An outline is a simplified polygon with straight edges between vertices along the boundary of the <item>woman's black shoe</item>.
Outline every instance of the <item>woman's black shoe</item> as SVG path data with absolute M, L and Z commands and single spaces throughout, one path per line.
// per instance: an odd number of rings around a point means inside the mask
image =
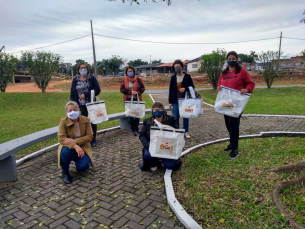
M 63 181 L 65 184 L 69 184 L 72 183 L 73 180 L 69 173 L 69 171 L 64 171 L 62 172 L 63 176 Z
M 232 150 L 230 143 L 225 149 L 224 147 L 224 151 L 228 151 Z

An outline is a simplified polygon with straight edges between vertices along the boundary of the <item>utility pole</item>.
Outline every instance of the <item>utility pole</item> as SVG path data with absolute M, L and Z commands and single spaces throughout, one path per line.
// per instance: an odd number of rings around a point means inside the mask
M 96 60 L 95 49 L 94 40 L 93 33 L 92 20 L 90 20 L 91 24 L 91 31 L 92 39 L 93 51 L 94 65 L 94 76 L 97 77 L 97 71 Z
M 151 63 L 151 54 L 150 56 L 150 65 Z
M 282 34 L 282 30 L 280 36 L 279 52 L 278 58 L 277 71 L 277 76 L 279 72 L 280 59 L 281 53 L 281 46 Z

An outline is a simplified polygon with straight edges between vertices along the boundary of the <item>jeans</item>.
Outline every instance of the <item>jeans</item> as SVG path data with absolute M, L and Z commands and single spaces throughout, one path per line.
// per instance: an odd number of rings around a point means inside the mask
M 81 105 L 79 106 L 80 108 L 81 115 L 88 117 L 88 111 L 86 105 Z M 92 124 L 91 122 L 91 126 L 93 131 L 93 139 L 96 139 L 97 129 L 97 124 Z
M 69 171 L 69 166 L 72 160 L 73 161 L 74 161 L 76 166 L 76 170 L 80 171 L 84 171 L 88 169 L 90 165 L 90 159 L 86 152 L 84 157 L 78 157 L 78 155 L 75 149 L 69 149 L 69 148 L 64 146 L 61 151 L 61 155 L 60 155 L 62 170 L 63 172 L 68 171 Z
M 140 119 L 139 118 L 129 117 L 128 118 L 128 123 L 130 127 L 131 131 L 136 132 L 140 131 L 139 130 L 138 127 L 139 129 L 139 125 Z M 131 98 L 129 98 L 125 101 L 131 101 Z M 137 101 L 137 98 L 133 98 L 133 101 Z
M 238 150 L 239 131 L 240 121 L 241 114 L 238 118 L 236 118 L 225 115 L 224 116 L 226 127 L 229 133 L 230 139 L 230 144 L 232 149 L 237 150 Z
M 144 153 L 144 160 L 148 162 L 150 165 L 150 167 L 155 167 L 157 166 L 158 158 L 154 157 L 153 158 L 148 150 L 147 149 Z M 163 157 L 162 162 L 165 168 L 171 170 L 175 169 L 176 165 L 175 160 L 173 159 L 168 159 L 164 158 Z
M 180 116 L 179 111 L 179 105 L 177 104 L 173 104 L 173 111 L 174 117 L 179 128 L 179 120 Z M 185 133 L 189 132 L 189 119 L 183 118 L 183 129 L 185 129 Z

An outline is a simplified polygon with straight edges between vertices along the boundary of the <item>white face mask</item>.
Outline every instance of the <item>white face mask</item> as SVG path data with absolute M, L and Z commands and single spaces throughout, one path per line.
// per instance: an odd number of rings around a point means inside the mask
M 67 117 L 73 120 L 77 119 L 79 116 L 79 111 L 74 111 L 72 110 L 71 112 L 67 113 Z

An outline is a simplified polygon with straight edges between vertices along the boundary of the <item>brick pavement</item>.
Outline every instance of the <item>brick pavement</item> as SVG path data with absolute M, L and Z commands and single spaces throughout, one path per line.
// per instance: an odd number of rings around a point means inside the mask
M 122 130 L 116 130 L 111 132 L 98 135 L 98 147 L 94 148 L 93 154 L 95 167 L 88 172 L 79 174 L 72 172 L 75 181 L 70 185 L 62 184 L 61 172 L 57 167 L 57 150 L 52 151 L 25 163 L 18 167 L 18 181 L 11 183 L 0 183 L 0 228 L 132 228 L 136 229 L 147 228 L 184 228 L 175 218 L 167 206 L 163 180 L 164 170 L 159 170 L 155 173 L 149 172 L 141 172 L 137 166 L 141 159 L 141 142 L 128 131 Z M 222 115 L 215 113 L 212 108 L 204 106 L 204 115 L 196 119 L 190 121 L 190 133 L 192 138 L 186 140 L 186 148 L 197 144 L 216 139 L 227 137 Z M 272 130 L 305 131 L 305 119 L 299 119 L 252 117 L 248 117 L 241 120 L 241 134 L 254 134 L 264 131 Z M 155 100 L 167 104 L 167 95 L 163 94 L 152 95 Z M 74 164 L 70 171 L 75 171 Z

